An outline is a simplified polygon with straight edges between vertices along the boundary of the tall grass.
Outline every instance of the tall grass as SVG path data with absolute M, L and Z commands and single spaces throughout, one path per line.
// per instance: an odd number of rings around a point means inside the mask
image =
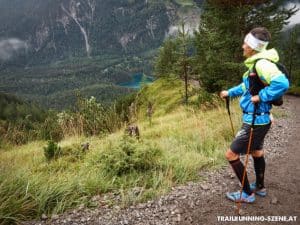
M 83 203 L 87 205 L 92 205 L 90 199 L 95 195 L 100 195 L 106 193 L 114 193 L 119 197 L 121 206 L 149 199 L 168 191 L 172 186 L 199 179 L 198 173 L 200 169 L 216 168 L 224 163 L 223 154 L 231 138 L 231 130 L 225 107 L 217 107 L 212 110 L 202 111 L 189 107 L 180 107 L 171 113 L 162 115 L 161 111 L 154 117 L 151 125 L 145 120 L 139 123 L 141 137 L 140 141 L 129 139 L 124 141 L 124 131 L 122 130 L 102 138 L 95 136 L 90 137 L 78 136 L 67 138 L 58 143 L 64 153 L 59 158 L 49 161 L 44 157 L 44 147 L 48 144 L 43 141 L 35 142 L 14 148 L 8 151 L 0 151 L 0 224 L 11 224 L 40 217 L 43 213 L 50 214 L 60 213 Z M 87 140 L 90 144 L 90 150 L 80 157 L 72 157 L 73 152 L 78 153 L 78 146 Z M 232 114 L 234 123 L 238 127 L 239 125 L 239 116 L 236 103 Z

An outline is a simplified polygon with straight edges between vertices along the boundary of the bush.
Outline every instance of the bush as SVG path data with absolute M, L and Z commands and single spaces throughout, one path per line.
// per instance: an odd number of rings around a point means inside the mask
M 58 114 L 57 115 L 57 119 L 58 125 L 62 131 L 63 136 L 85 135 L 87 136 L 100 135 L 113 132 L 121 127 L 122 123 L 120 117 L 117 112 L 115 106 L 105 106 L 97 102 L 95 97 L 91 97 L 90 99 L 85 99 L 78 96 L 77 104 L 75 112 L 70 112 L 64 111 Z
M 44 146 L 44 154 L 47 160 L 49 161 L 53 159 L 58 158 L 61 154 L 61 149 L 58 145 L 58 144 L 51 140 L 47 142 L 49 143 L 48 144 L 45 148 Z
M 9 123 L 6 133 L 4 136 L 4 139 L 8 141 L 8 142 L 12 144 L 21 145 L 27 143 L 29 139 L 29 131 L 27 131 L 21 123 L 17 124 L 18 123 Z
M 202 89 L 201 89 L 199 93 L 195 102 L 197 105 L 203 109 L 210 109 L 218 105 L 219 98 L 217 97 L 213 94 L 209 93 L 206 91 Z
M 67 160 L 71 162 L 75 162 L 79 160 L 83 159 L 83 158 L 85 154 L 85 150 L 83 150 L 83 147 L 79 144 L 74 144 L 70 146 L 68 146 L 61 148 L 60 155 L 60 156 L 65 157 L 66 157 Z
M 135 92 L 130 94 L 129 94 L 119 98 L 116 102 L 115 106 L 116 110 L 116 112 L 120 117 L 122 121 L 130 121 L 130 111 L 129 109 L 131 104 L 134 103 L 137 93 Z
M 162 154 L 162 150 L 150 143 L 139 143 L 136 139 L 124 136 L 120 143 L 116 146 L 111 145 L 101 153 L 100 158 L 100 162 L 104 171 L 109 174 L 114 176 L 115 175 L 119 176 L 133 172 L 143 172 L 159 167 L 159 159 Z
M 50 111 L 47 117 L 43 123 L 41 124 L 40 131 L 40 138 L 45 140 L 49 140 L 50 139 L 56 141 L 60 141 L 63 137 L 63 132 L 58 122 L 58 117 L 55 112 L 51 111 Z

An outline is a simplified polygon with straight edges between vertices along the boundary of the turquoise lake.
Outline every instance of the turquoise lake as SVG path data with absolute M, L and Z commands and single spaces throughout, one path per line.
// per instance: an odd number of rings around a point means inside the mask
M 135 74 L 134 76 L 133 74 L 132 80 L 129 82 L 120 83 L 117 85 L 124 87 L 136 89 L 140 89 L 142 84 L 149 84 L 153 82 L 155 77 L 147 76 L 144 74 Z

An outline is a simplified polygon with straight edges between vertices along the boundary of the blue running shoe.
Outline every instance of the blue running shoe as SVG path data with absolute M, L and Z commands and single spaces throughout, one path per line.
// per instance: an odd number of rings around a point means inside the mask
M 262 197 L 265 197 L 267 193 L 266 188 L 257 189 L 256 187 L 256 183 L 251 183 L 250 186 L 251 191 L 258 195 Z
M 253 193 L 250 195 L 249 195 L 243 191 L 242 194 L 241 199 L 240 196 L 240 191 L 236 191 L 238 192 L 230 192 L 226 193 L 226 197 L 232 201 L 237 202 L 249 203 L 253 203 L 255 200 L 255 194 Z

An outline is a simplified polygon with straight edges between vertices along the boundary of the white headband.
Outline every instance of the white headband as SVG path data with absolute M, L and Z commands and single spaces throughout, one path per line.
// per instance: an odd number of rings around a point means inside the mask
M 266 49 L 267 46 L 269 42 L 266 42 L 258 39 L 250 33 L 248 33 L 245 38 L 244 41 L 247 45 L 248 45 L 253 49 L 259 52 L 260 52 L 265 49 Z

